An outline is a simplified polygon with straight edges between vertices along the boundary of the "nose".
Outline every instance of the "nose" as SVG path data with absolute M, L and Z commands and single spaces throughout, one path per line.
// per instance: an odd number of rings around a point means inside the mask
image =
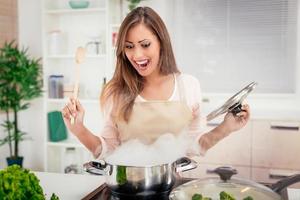
M 134 48 L 133 57 L 133 59 L 138 60 L 138 59 L 143 57 L 143 53 L 142 49 L 138 48 Z

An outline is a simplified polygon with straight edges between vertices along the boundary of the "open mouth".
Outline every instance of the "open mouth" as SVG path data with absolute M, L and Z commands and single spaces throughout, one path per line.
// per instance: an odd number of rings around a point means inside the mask
M 145 70 L 149 64 L 151 62 L 147 59 L 145 60 L 137 61 L 135 62 L 141 70 Z

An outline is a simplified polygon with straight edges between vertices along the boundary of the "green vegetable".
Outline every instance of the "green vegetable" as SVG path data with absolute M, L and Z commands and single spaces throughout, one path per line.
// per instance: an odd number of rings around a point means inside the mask
M 194 194 L 192 197 L 192 200 L 203 200 L 203 198 L 201 194 L 196 194 L 198 193 Z
M 250 196 L 248 196 L 243 199 L 244 200 L 255 200 Z
M 122 185 L 126 183 L 127 182 L 126 167 L 124 166 L 117 166 L 117 176 L 116 174 L 117 183 Z
M 219 196 L 220 196 L 220 200 L 235 200 L 235 199 L 231 194 L 227 193 L 224 191 L 222 191 Z
M 212 200 L 212 199 L 208 197 L 204 197 L 200 194 L 197 193 L 192 196 L 192 200 Z
M 39 184 L 39 181 L 37 177 L 27 169 L 24 169 L 17 165 L 12 165 L 0 171 L 0 199 L 3 200 L 29 200 L 27 199 L 36 200 L 44 200 L 45 198 L 43 192 L 43 190 Z
M 44 195 L 43 190 L 39 183 L 40 181 L 39 180 L 34 173 L 31 172 L 27 169 L 22 168 L 18 165 L 13 165 L 1 170 L 0 171 L 0 200 L 45 200 L 45 196 Z M 59 198 L 53 193 L 50 200 L 59 200 Z
M 57 194 L 53 193 L 50 199 L 51 200 L 59 200 L 59 197 L 55 195 Z
M 233 197 L 234 196 L 230 194 L 225 192 L 226 191 L 222 191 L 221 193 L 220 191 L 219 197 L 220 195 L 220 200 L 237 200 Z M 212 200 L 212 198 L 208 197 L 203 197 L 202 194 L 195 193 L 192 197 L 192 200 Z M 243 198 L 243 200 L 255 200 L 250 196 L 246 196 L 248 197 Z

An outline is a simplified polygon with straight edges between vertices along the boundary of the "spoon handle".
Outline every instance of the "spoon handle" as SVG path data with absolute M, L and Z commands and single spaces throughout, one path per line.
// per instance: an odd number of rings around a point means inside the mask
M 73 94 L 73 97 L 76 101 L 78 97 L 79 86 L 80 72 L 80 65 L 84 60 L 86 52 L 86 49 L 82 47 L 78 47 L 76 51 L 75 58 L 76 67 L 75 68 L 75 82 Z M 73 125 L 75 121 L 75 117 L 71 116 L 70 123 Z M 76 104 L 74 104 L 74 110 L 76 110 Z

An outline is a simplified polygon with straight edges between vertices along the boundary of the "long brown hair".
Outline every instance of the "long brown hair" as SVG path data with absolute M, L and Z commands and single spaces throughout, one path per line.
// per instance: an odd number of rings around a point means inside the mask
M 112 112 L 114 120 L 123 120 L 128 121 L 131 114 L 133 105 L 136 97 L 143 89 L 144 80 L 142 76 L 138 74 L 138 73 L 131 64 L 125 54 L 125 41 L 128 31 L 133 27 L 141 23 L 148 27 L 158 39 L 160 43 L 160 56 L 158 66 L 162 75 L 167 75 L 171 73 L 179 73 L 173 52 L 168 32 L 164 23 L 158 14 L 152 9 L 148 7 L 138 7 L 130 12 L 123 21 L 120 27 L 116 47 L 117 45 L 116 54 L 116 68 L 112 79 L 107 83 L 102 91 L 100 100 L 102 109 L 103 109 L 110 98 L 112 101 Z

